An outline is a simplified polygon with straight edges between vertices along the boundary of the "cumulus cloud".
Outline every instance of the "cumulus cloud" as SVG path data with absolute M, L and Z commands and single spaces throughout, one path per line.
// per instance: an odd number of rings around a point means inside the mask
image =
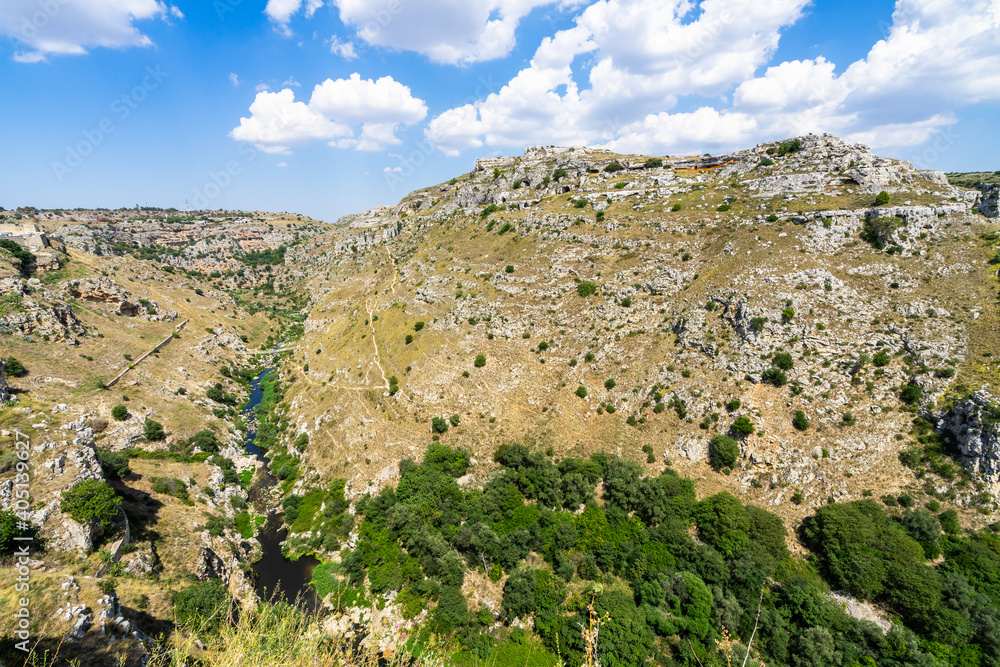
M 838 76 L 835 64 L 822 57 L 778 63 L 757 74 L 773 58 L 782 30 L 799 19 L 807 2 L 796 0 L 771 2 L 705 0 L 697 6 L 686 0 L 599 0 L 582 11 L 571 27 L 543 40 L 528 66 L 499 91 L 473 103 L 447 110 L 430 120 L 426 137 L 452 156 L 470 148 L 519 146 L 531 143 L 591 144 L 620 150 L 672 152 L 735 147 L 757 141 L 827 130 L 880 147 L 920 144 L 954 121 L 953 109 L 966 104 L 1000 99 L 1000 7 L 995 0 L 898 0 L 884 38 Z M 672 113 L 681 100 L 717 97 L 720 103 Z
M 251 143 L 268 153 L 288 153 L 293 147 L 306 145 L 316 140 L 325 140 L 333 147 L 366 151 L 381 151 L 387 146 L 401 143 L 395 133 L 402 125 L 412 125 L 426 118 L 427 107 L 423 100 L 413 97 L 409 88 L 388 76 L 376 80 L 363 79 L 356 72 L 347 79 L 326 80 L 315 87 L 308 103 L 295 100 L 293 90 L 286 88 L 277 93 L 259 92 L 250 108 L 251 117 L 240 119 L 240 125 L 230 133 L 234 139 Z
M 556 0 L 333 0 L 342 22 L 354 28 L 358 37 L 369 45 L 419 53 L 435 62 L 451 64 L 466 64 L 499 58 L 508 55 L 516 43 L 515 32 L 521 20 L 537 7 L 554 4 Z M 289 24 L 304 5 L 307 19 L 323 4 L 322 0 L 269 0 L 265 12 L 281 33 L 291 35 Z M 355 50 L 349 41 L 334 52 L 350 60 Z M 569 8 L 576 2 L 563 2 Z
M 235 73 L 230 73 L 229 75 L 229 79 L 233 86 L 238 86 L 239 84 L 239 79 L 237 74 Z
M 135 22 L 156 19 L 166 21 L 185 18 L 178 8 L 157 0 L 53 0 L 44 3 L 37 0 L 4 0 L 0 5 L 0 33 L 11 38 L 23 48 L 14 53 L 14 60 L 23 63 L 35 63 L 45 61 L 49 55 L 81 55 L 96 47 L 119 48 L 152 46 L 152 40 L 135 26 Z

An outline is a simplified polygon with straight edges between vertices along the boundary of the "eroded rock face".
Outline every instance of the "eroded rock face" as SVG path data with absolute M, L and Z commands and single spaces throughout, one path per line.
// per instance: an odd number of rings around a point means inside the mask
M 989 218 L 995 218 L 1000 216 L 1000 185 L 995 184 L 989 185 L 984 185 L 978 186 L 982 194 L 977 204 L 977 210 L 985 216 Z
M 1000 498 L 1000 406 L 987 391 L 979 391 L 968 398 L 960 401 L 940 419 L 939 426 L 954 435 L 966 469 L 975 477 L 984 483 L 994 496 Z

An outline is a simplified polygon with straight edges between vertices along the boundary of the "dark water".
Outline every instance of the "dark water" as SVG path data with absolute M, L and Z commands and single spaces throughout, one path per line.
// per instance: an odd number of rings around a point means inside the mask
M 262 558 L 254 564 L 256 592 L 261 599 L 271 601 L 282 599 L 289 602 L 295 602 L 306 611 L 315 612 L 320 608 L 319 600 L 313 588 L 308 585 L 319 561 L 310 556 L 302 556 L 296 561 L 287 560 L 282 554 L 280 545 L 287 535 L 281 516 L 270 510 L 264 525 L 256 536 L 263 549 Z M 276 482 L 269 472 L 269 459 L 255 442 L 257 423 L 253 411 L 261 402 L 263 395 L 259 381 L 273 369 L 267 369 L 251 382 L 251 394 L 242 414 L 248 425 L 245 446 L 246 452 L 264 463 L 253 483 L 250 493 L 250 500 L 258 511 L 265 511 L 270 497 L 269 490 Z

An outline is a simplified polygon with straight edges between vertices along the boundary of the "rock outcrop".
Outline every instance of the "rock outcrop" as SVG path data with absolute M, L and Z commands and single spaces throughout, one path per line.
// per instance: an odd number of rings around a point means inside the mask
M 980 391 L 967 398 L 957 402 L 955 406 L 939 418 L 939 427 L 955 436 L 963 464 L 973 477 L 985 484 L 990 491 L 996 498 L 1000 499 L 1000 406 L 990 394 L 984 391 Z

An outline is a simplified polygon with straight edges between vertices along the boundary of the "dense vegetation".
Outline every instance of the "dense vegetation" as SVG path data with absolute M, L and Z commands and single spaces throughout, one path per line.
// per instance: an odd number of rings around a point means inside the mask
M 656 477 L 644 477 L 639 464 L 603 454 L 557 461 L 551 455 L 518 445 L 503 445 L 494 455 L 501 468 L 480 490 L 463 491 L 455 481 L 469 468 L 469 453 L 432 443 L 421 462 L 402 461 L 399 485 L 357 502 L 362 520 L 357 547 L 345 555 L 337 584 L 334 564 L 322 566 L 323 589 L 360 600 L 367 580 L 368 591 L 378 597 L 398 590 L 397 601 L 409 618 L 429 608 L 429 631 L 454 633 L 467 650 L 484 658 L 521 635 L 508 624 L 517 618 L 530 623 L 548 651 L 574 666 L 582 663 L 585 647 L 584 629 L 596 618 L 602 618 L 597 644 L 602 666 L 615 667 L 654 662 L 665 665 L 721 665 L 743 659 L 752 634 L 752 664 L 863 667 L 878 665 L 1000 665 L 1000 536 L 990 530 L 970 537 L 942 536 L 941 521 L 926 509 L 910 510 L 895 518 L 868 501 L 826 506 L 802 526 L 802 538 L 814 552 L 814 566 L 790 559 L 782 520 L 725 492 L 697 501 L 693 483 L 668 468 Z M 885 634 L 872 623 L 853 619 L 828 597 L 829 585 L 883 605 L 901 621 Z M 470 608 L 460 589 L 471 571 L 504 585 L 501 611 Z M 722 466 L 737 443 L 726 437 L 715 445 Z M 937 569 L 928 562 L 941 552 L 946 558 Z M 505 623 L 501 631 L 488 629 L 497 619 Z M 604 483 L 601 499 L 595 494 L 598 482 Z

